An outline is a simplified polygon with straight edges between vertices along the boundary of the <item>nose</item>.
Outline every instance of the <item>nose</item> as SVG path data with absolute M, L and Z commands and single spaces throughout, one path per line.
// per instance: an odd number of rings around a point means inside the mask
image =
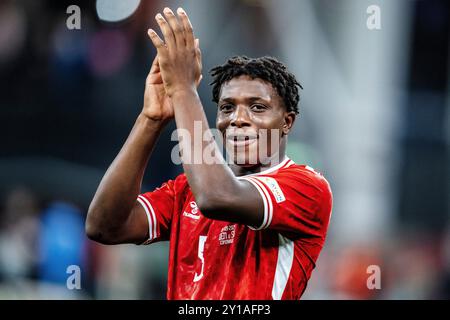
M 230 125 L 234 127 L 239 127 L 251 126 L 250 122 L 247 108 L 244 106 L 237 106 L 230 122 Z

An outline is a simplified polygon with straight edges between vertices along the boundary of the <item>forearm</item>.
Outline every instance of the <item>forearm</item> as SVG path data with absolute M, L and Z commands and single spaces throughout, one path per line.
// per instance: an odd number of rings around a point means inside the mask
M 99 185 L 89 208 L 86 224 L 87 229 L 103 230 L 105 232 L 113 231 L 119 229 L 127 220 L 131 212 L 141 188 L 143 176 L 151 153 L 163 126 L 160 122 L 150 120 L 141 114 L 137 119 L 132 130 L 122 148 L 106 172 Z
M 231 170 L 226 164 L 224 159 L 217 145 L 213 140 L 202 105 L 196 90 L 178 92 L 172 96 L 172 100 L 174 107 L 177 129 L 182 129 L 187 130 L 190 134 L 190 139 L 180 139 L 180 150 L 184 150 L 182 158 L 184 171 L 197 202 L 201 207 L 201 203 L 207 206 L 212 202 L 218 204 L 221 198 L 228 199 L 237 188 L 238 181 Z M 211 142 L 216 151 L 207 153 L 210 158 L 207 164 L 202 157 L 200 163 L 194 163 L 194 154 L 202 156 L 207 147 L 211 148 Z M 194 138 L 194 130 L 195 122 L 201 123 L 201 131 L 196 133 L 201 135 Z M 215 188 L 211 186 L 220 186 L 220 188 Z M 206 136 L 210 138 L 206 139 L 201 139 Z

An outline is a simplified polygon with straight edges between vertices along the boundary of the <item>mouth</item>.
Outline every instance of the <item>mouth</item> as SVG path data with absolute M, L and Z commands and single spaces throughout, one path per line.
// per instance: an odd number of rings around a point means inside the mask
M 250 145 L 258 141 L 258 135 L 256 134 L 228 134 L 226 138 L 228 144 L 230 144 L 236 147 L 242 147 Z

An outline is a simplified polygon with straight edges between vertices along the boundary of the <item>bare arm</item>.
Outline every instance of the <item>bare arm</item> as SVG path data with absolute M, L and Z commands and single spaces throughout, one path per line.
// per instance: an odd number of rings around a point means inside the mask
M 121 150 L 104 175 L 89 208 L 86 223 L 86 232 L 90 239 L 106 244 L 127 243 L 142 243 L 148 236 L 148 222 L 143 208 L 136 201 L 141 189 L 142 179 L 151 153 L 163 126 L 160 122 L 152 120 L 141 114 L 137 119 L 131 132 Z
M 149 238 L 147 217 L 143 208 L 136 200 L 140 192 L 144 173 L 153 149 L 162 130 L 167 122 L 174 118 L 174 114 L 172 102 L 166 94 L 161 75 L 158 56 L 156 56 L 146 81 L 143 110 L 137 119 L 131 132 L 121 150 L 103 177 L 89 208 L 85 227 L 88 238 L 106 244 L 133 243 L 141 243 Z M 200 84 L 201 76 L 196 79 L 196 85 Z
M 248 225 L 257 227 L 262 224 L 264 210 L 261 196 L 250 182 L 237 179 L 232 171 L 225 162 L 221 153 L 215 142 L 213 142 L 216 149 L 214 153 L 214 159 L 213 164 L 208 164 L 203 161 L 199 164 L 194 164 L 190 162 L 183 162 L 183 168 L 200 209 L 203 214 L 211 219 L 215 219 L 241 223 Z M 175 117 L 177 128 L 184 128 L 194 133 L 194 122 L 197 121 L 201 123 L 201 136 L 210 134 L 209 127 L 203 109 L 201 102 L 196 92 L 186 91 L 177 91 L 172 97 L 175 113 Z M 192 138 L 189 144 L 181 138 L 181 150 L 191 149 L 195 151 L 196 148 L 206 149 L 208 145 L 212 140 L 212 134 L 207 141 L 202 141 L 202 145 L 195 145 Z
M 173 118 L 173 110 L 172 105 L 164 90 L 159 68 L 158 57 L 155 57 L 152 67 L 146 80 L 146 87 L 144 95 L 144 107 L 137 119 L 131 132 L 121 150 L 104 175 L 89 208 L 85 227 L 88 238 L 106 244 L 131 243 L 142 243 L 148 236 L 148 223 L 144 210 L 136 200 L 140 192 L 143 177 L 148 161 L 159 135 L 165 124 Z
M 157 15 L 156 19 L 163 33 L 165 42 L 151 29 L 149 33 L 153 43 L 157 49 L 160 60 L 162 77 L 167 95 L 171 97 L 174 108 L 175 117 L 178 129 L 187 129 L 194 138 L 194 121 L 201 121 L 202 134 L 210 134 L 208 124 L 195 85 L 195 80 L 201 72 L 201 64 L 194 64 L 195 56 L 199 56 L 199 49 L 195 47 L 192 27 L 185 12 L 179 10 L 177 19 L 172 11 L 164 9 L 165 20 L 161 15 Z M 263 218 L 263 202 L 255 187 L 246 181 L 238 180 L 223 159 L 221 154 L 217 149 L 214 164 L 208 164 L 203 161 L 199 164 L 193 164 L 183 160 L 183 167 L 189 183 L 201 212 L 206 216 L 213 219 L 223 220 L 257 226 L 261 225 Z M 180 150 L 190 150 L 195 152 L 194 147 L 200 147 L 200 155 L 209 142 L 203 142 L 201 146 L 196 146 L 192 137 L 189 141 L 181 138 Z

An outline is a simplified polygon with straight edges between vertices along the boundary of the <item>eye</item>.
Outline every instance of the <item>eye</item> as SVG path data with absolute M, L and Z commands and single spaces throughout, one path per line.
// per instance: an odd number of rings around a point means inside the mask
M 251 110 L 255 112 L 264 112 L 267 108 L 268 110 L 267 106 L 266 106 L 262 104 L 255 104 L 251 105 Z
M 234 107 L 233 105 L 229 104 L 224 104 L 219 106 L 219 111 L 224 113 L 228 113 L 233 111 Z

